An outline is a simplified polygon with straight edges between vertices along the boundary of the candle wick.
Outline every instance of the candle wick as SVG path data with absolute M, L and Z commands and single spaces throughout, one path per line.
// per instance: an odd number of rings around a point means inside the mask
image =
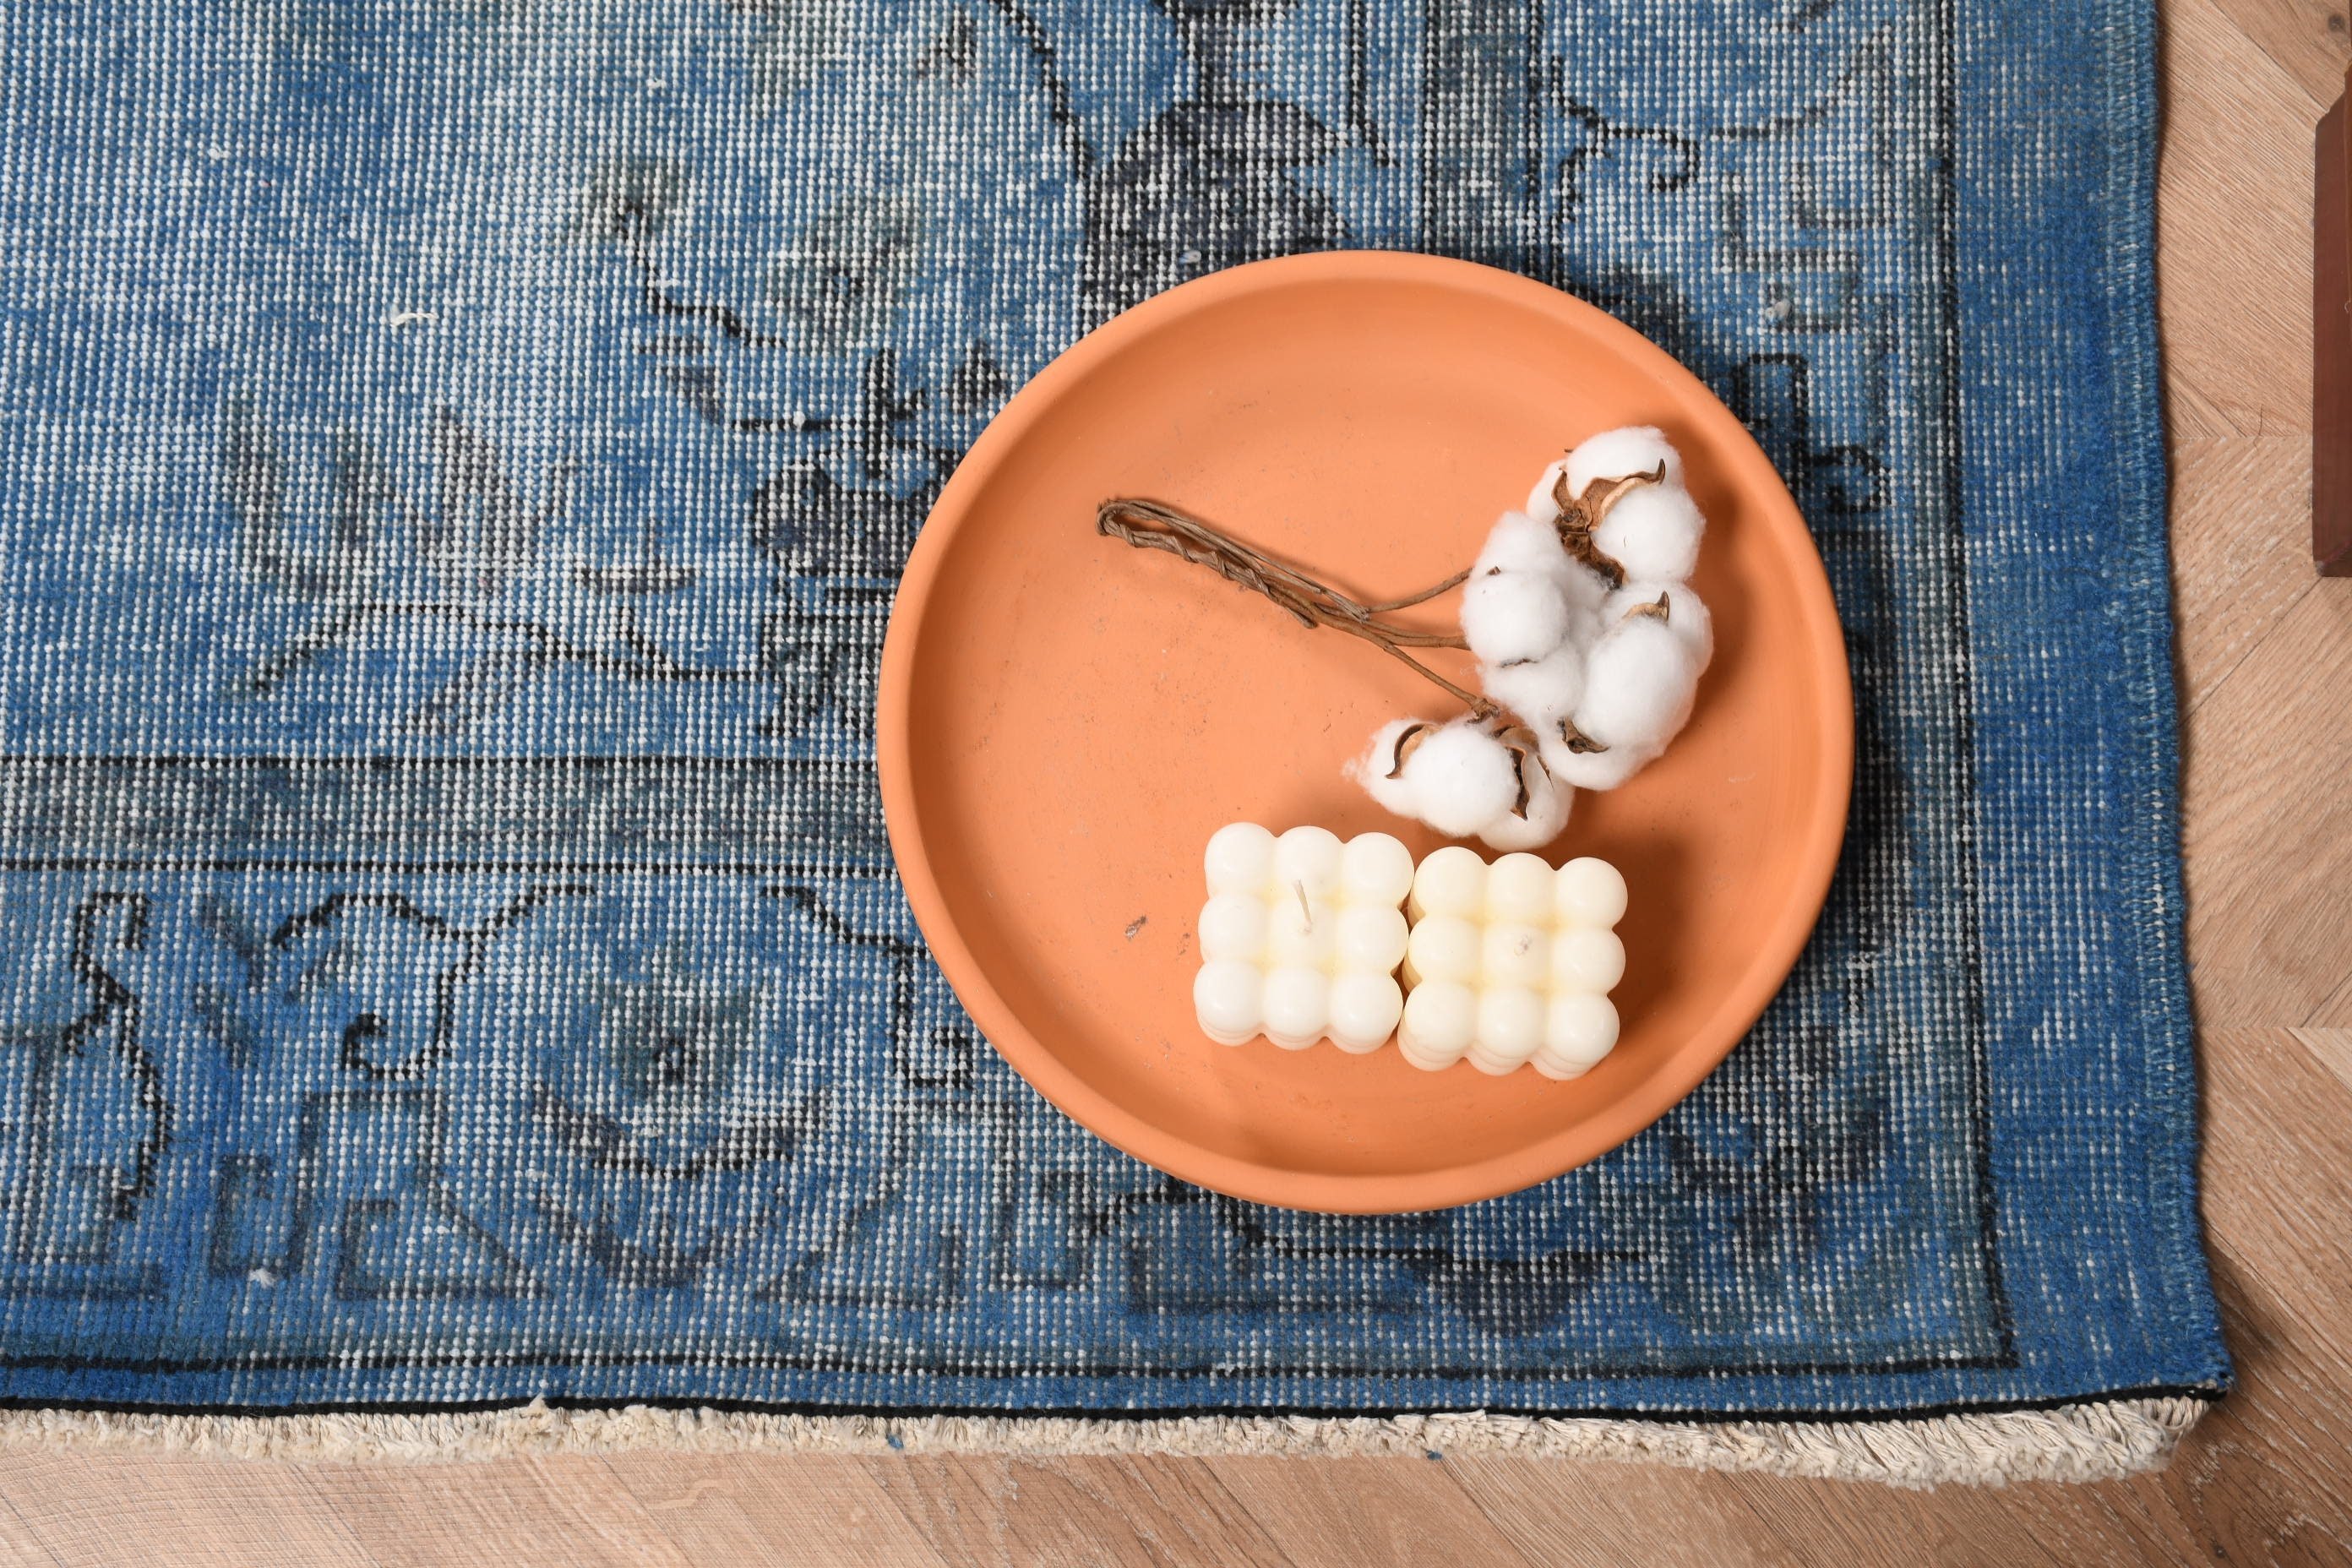
M 1311 933 L 1314 923 L 1312 909 L 1302 879 L 1295 879 L 1293 885 L 1300 903 L 1307 931 Z

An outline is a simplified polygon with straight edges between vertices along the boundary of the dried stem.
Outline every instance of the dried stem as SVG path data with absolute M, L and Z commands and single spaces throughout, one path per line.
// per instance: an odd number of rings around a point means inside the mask
M 1406 651 L 1412 648 L 1466 648 L 1459 635 L 1399 626 L 1378 619 L 1379 616 L 1425 602 L 1460 584 L 1468 574 L 1460 574 L 1411 596 L 1366 605 L 1190 516 L 1150 501 L 1124 497 L 1104 502 L 1097 510 L 1097 532 L 1141 548 L 1160 550 L 1213 571 L 1234 584 L 1264 596 L 1308 627 L 1328 626 L 1373 644 L 1465 704 L 1475 716 L 1484 719 L 1500 711 L 1493 701 L 1444 678 Z
M 1462 585 L 1471 574 L 1467 567 L 1439 583 L 1411 595 L 1364 606 L 1371 614 L 1384 614 L 1417 605 Z

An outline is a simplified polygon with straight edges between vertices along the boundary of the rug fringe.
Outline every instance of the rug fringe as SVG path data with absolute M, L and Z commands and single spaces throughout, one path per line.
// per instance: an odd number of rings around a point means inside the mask
M 660 1447 L 689 1452 L 990 1453 L 1026 1456 L 1509 1456 L 1638 1462 L 1870 1481 L 1906 1488 L 2105 1479 L 2161 1467 L 2208 1404 L 2195 1397 L 2095 1401 L 2044 1410 L 1956 1414 L 1916 1419 L 1704 1424 L 1630 1419 L 1529 1417 L 1471 1412 L 1381 1417 L 1231 1416 L 1090 1419 L 1055 1417 L 818 1415 L 657 1407 L 555 1408 L 541 1401 L 509 1409 L 428 1414 L 186 1415 L 42 1409 L 0 1412 L 0 1448 L 123 1448 L 293 1461 L 440 1463 L 506 1457 Z

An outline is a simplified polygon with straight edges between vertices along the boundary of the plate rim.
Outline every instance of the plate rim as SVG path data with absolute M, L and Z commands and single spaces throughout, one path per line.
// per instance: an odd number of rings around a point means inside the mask
M 1744 423 L 1680 361 L 1631 326 L 1567 290 L 1481 264 L 1415 252 L 1353 249 L 1313 252 L 1251 262 L 1192 279 L 1132 306 L 1079 338 L 1014 393 L 968 449 L 926 516 L 893 597 L 878 669 L 875 751 L 887 838 L 912 914 L 948 982 L 993 1049 L 1056 1109 L 1124 1152 L 1177 1178 L 1244 1200 L 1307 1212 L 1371 1214 L 1446 1209 L 1524 1190 L 1582 1166 L 1654 1124 L 1721 1065 L 1782 988 L 1817 924 L 1841 856 L 1852 797 L 1855 722 L 1850 663 L 1824 562 L 1792 494 Z M 1636 1090 L 1542 1141 L 1499 1154 L 1417 1173 L 1345 1173 L 1295 1170 L 1217 1152 L 1156 1125 L 1095 1090 L 1040 1041 L 997 990 L 966 942 L 931 868 L 915 793 L 908 716 L 922 622 L 950 542 L 970 517 L 970 500 L 1065 388 L 1131 340 L 1239 296 L 1264 289 L 1370 280 L 1466 291 L 1541 314 L 1577 319 L 1580 327 L 1660 366 L 1662 374 L 1722 414 L 1738 436 L 1761 510 L 1781 512 L 1805 545 L 1796 560 L 1804 623 L 1824 673 L 1825 772 L 1842 786 L 1822 791 L 1802 825 L 1807 852 L 1794 897 L 1759 941 L 1748 992 L 1735 990 L 1722 1047 L 1645 1079 Z M 1772 977 L 1759 987 L 1751 978 L 1759 967 Z

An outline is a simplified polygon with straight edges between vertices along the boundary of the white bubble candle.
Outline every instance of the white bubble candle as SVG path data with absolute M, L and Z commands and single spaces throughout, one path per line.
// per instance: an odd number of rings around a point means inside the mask
M 1286 1048 L 1303 1049 L 1326 1037 L 1351 1054 L 1375 1051 L 1395 1032 L 1405 1003 L 1395 973 L 1407 952 L 1408 925 L 1402 907 L 1415 877 L 1410 851 L 1389 834 L 1370 833 L 1345 841 L 1321 826 L 1297 826 L 1278 837 L 1259 825 L 1237 822 L 1217 831 L 1208 843 L 1204 867 L 1209 895 L 1197 928 L 1202 963 L 1193 986 L 1197 1015 L 1203 1032 L 1218 1042 L 1234 1046 L 1261 1034 Z
M 1412 918 L 1403 973 L 1409 992 L 1399 1036 L 1401 1052 L 1416 1067 L 1436 1071 L 1463 1059 L 1493 1075 L 1528 1066 L 1555 1080 L 1578 1077 L 1606 1056 L 1617 1040 L 1619 1019 L 1607 994 L 1624 972 L 1625 952 L 1613 929 L 1627 906 L 1626 881 L 1609 863 L 1588 857 L 1556 870 L 1533 854 L 1507 854 L 1489 866 L 1474 851 L 1457 846 L 1438 849 L 1420 863 L 1408 904 Z

